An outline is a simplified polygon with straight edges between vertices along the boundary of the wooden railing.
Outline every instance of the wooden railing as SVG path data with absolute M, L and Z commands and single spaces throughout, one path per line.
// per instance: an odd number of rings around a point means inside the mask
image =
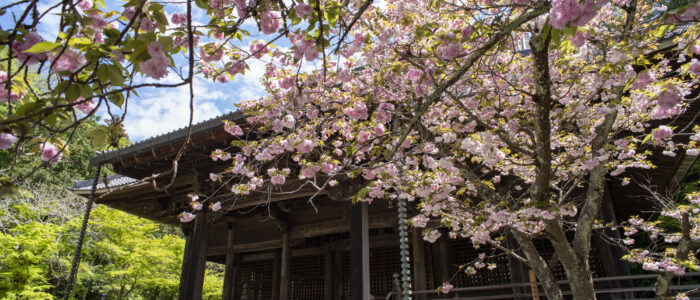
M 425 299 L 449 299 L 472 300 L 520 299 L 533 299 L 531 284 L 541 286 L 540 282 L 534 283 L 520 283 L 470 287 L 458 287 L 451 289 L 450 293 L 441 295 L 435 289 L 431 290 L 427 290 L 413 291 L 412 295 L 426 295 Z M 638 292 L 654 292 L 654 286 L 631 286 L 633 287 L 609 288 L 596 289 L 595 293 L 598 295 L 605 294 L 616 294 L 620 295 Z M 654 279 L 658 276 L 654 274 L 647 275 L 637 275 L 605 277 L 593 279 L 594 283 L 610 283 L 618 281 L 630 281 L 648 279 Z M 693 294 L 697 292 L 699 297 L 691 297 L 691 299 L 700 299 L 700 284 L 688 284 L 684 285 L 675 285 L 669 286 L 671 290 L 676 291 L 691 292 L 688 294 Z M 700 272 L 687 273 L 678 277 L 687 277 L 700 279 Z M 569 284 L 568 280 L 556 281 L 562 287 Z M 564 290 L 563 295 L 571 295 L 571 291 Z M 635 297 L 625 298 L 622 299 L 641 299 Z M 540 290 L 539 294 L 544 295 Z M 393 291 L 391 295 L 396 295 Z M 386 299 L 390 299 L 389 294 Z M 476 297 L 474 294 L 480 294 Z

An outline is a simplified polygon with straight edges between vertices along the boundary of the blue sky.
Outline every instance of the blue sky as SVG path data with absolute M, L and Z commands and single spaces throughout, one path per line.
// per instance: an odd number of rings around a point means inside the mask
M 189 119 L 189 91 L 187 86 L 175 88 L 150 88 L 138 90 L 140 97 L 130 99 L 127 115 L 125 119 L 126 131 L 134 142 L 156 135 L 168 132 L 186 126 Z M 260 83 L 260 79 L 265 72 L 265 62 L 252 58 L 247 61 L 250 68 L 243 77 L 239 74 L 233 80 L 223 84 L 206 79 L 202 76 L 198 76 L 195 80 L 195 104 L 194 121 L 197 122 L 209 119 L 236 109 L 235 104 L 247 99 L 259 98 L 265 95 L 264 89 Z M 57 34 L 58 16 L 47 16 L 40 24 L 38 30 L 44 39 L 53 40 Z M 236 44 L 243 49 L 248 49 L 251 42 L 259 39 L 267 40 L 272 37 L 267 37 L 258 32 L 257 27 L 253 22 L 247 21 L 242 27 L 253 35 Z M 182 5 L 167 4 L 165 9 L 169 19 L 173 12 L 184 13 L 186 6 Z M 195 8 L 194 22 L 201 24 L 207 23 L 207 17 L 201 9 Z M 9 13 L 0 18 L 0 25 L 4 30 L 13 26 L 11 14 Z M 105 0 L 109 9 L 121 12 L 123 1 Z M 39 7 L 45 9 L 58 1 L 41 0 Z M 182 66 L 186 65 L 184 56 L 174 57 L 177 65 Z M 178 79 L 172 71 L 164 82 L 176 82 Z M 106 114 L 105 108 L 101 108 L 98 114 Z M 285 40 L 281 46 L 288 47 L 289 43 Z M 153 81 L 149 79 L 140 79 L 139 81 Z M 262 59 L 269 60 L 269 56 Z M 200 44 L 207 41 L 203 39 Z

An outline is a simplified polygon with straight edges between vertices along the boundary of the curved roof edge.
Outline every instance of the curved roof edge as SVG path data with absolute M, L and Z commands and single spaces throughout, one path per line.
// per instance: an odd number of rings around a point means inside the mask
M 90 164 L 94 165 L 108 163 L 118 159 L 155 148 L 161 147 L 182 141 L 186 138 L 188 126 L 179 129 L 153 137 L 120 149 L 100 153 L 96 156 L 90 159 Z M 229 113 L 204 121 L 192 125 L 191 137 L 206 133 L 210 130 L 223 125 L 223 121 L 225 120 L 237 123 L 241 123 L 245 119 L 245 115 L 240 110 Z

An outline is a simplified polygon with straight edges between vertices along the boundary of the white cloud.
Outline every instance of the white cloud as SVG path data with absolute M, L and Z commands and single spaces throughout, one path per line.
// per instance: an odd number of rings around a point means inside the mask
M 141 99 L 135 99 L 129 102 L 129 111 L 125 119 L 126 131 L 133 142 L 188 126 L 190 113 L 189 106 L 189 87 L 185 85 L 180 87 L 168 89 L 164 88 L 145 90 L 141 92 Z M 218 90 L 217 83 L 207 82 L 197 78 L 194 85 L 195 96 L 193 122 L 197 123 L 221 115 L 221 111 L 214 102 L 225 98 L 225 94 Z

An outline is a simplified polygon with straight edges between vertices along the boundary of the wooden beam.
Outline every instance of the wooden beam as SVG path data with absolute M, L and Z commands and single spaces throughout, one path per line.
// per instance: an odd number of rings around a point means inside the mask
M 279 284 L 280 288 L 280 299 L 290 299 L 290 290 L 291 260 L 291 256 L 290 239 L 289 232 L 283 232 L 283 238 L 281 256 L 281 261 L 280 280 Z
M 414 283 L 415 290 L 427 290 L 427 282 L 425 258 L 425 251 L 424 242 L 422 236 L 422 230 L 418 228 L 414 228 L 411 235 L 412 241 L 412 249 L 414 277 Z M 423 294 L 419 294 L 414 298 L 417 300 L 425 300 L 427 295 Z
M 234 228 L 234 223 L 227 223 L 228 230 L 227 249 L 226 254 L 225 271 L 223 288 L 222 297 L 223 300 L 234 300 L 234 287 L 235 283 L 234 278 L 235 256 L 234 247 L 233 249 L 235 233 Z
M 204 280 L 207 251 L 207 245 L 210 223 L 206 212 L 201 212 L 196 215 L 194 228 L 191 239 L 190 237 L 191 247 L 189 255 L 184 258 L 189 260 L 186 273 L 181 274 L 181 278 L 186 277 L 180 282 L 185 285 L 180 287 L 181 292 L 177 298 L 181 300 L 198 300 L 202 299 L 202 293 Z
M 356 204 L 351 206 L 350 231 L 350 240 L 351 248 L 350 255 L 351 265 L 350 288 L 352 300 L 370 300 L 370 286 L 369 281 L 370 277 L 369 262 L 369 241 L 368 210 L 366 202 Z

